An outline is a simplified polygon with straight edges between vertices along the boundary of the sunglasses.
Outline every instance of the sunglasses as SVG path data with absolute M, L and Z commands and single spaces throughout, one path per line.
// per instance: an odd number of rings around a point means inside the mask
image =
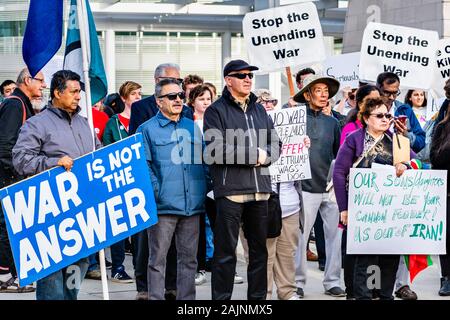
M 393 117 L 392 114 L 388 113 L 378 113 L 374 114 L 370 114 L 371 116 L 375 116 L 376 118 L 381 119 L 384 117 L 389 120 L 390 119 Z
M 227 76 L 237 78 L 241 80 L 245 79 L 248 76 L 249 79 L 252 79 L 254 76 L 254 74 L 250 72 L 251 73 L 238 73 L 230 74 Z
M 176 93 L 170 93 L 163 95 L 162 95 L 157 98 L 162 98 L 166 97 L 171 101 L 176 100 L 177 96 L 178 97 L 182 100 L 186 99 L 185 98 L 185 93 L 183 92 L 180 92 Z
M 395 97 L 401 94 L 401 91 L 399 90 L 395 92 L 388 91 L 382 90 L 381 91 L 381 95 L 385 97 L 390 97 L 391 95 Z

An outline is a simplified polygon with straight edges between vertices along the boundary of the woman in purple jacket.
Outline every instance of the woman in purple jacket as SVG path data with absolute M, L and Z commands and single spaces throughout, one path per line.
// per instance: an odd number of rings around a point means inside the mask
M 335 164 L 333 175 L 333 182 L 337 201 L 341 217 L 342 224 L 346 227 L 348 219 L 348 198 L 347 181 L 350 169 L 357 160 L 362 156 L 362 160 L 357 165 L 358 168 L 370 168 L 372 163 L 376 163 L 389 165 L 393 165 L 392 142 L 392 135 L 388 130 L 392 122 L 393 118 L 380 98 L 370 98 L 362 105 L 358 115 L 363 127 L 350 134 L 345 140 L 338 153 Z M 381 299 L 389 300 L 393 299 L 392 294 L 394 287 L 399 260 L 399 255 L 358 255 L 354 257 L 354 266 L 353 277 L 353 283 L 345 284 L 353 287 L 353 295 L 355 299 L 372 299 L 372 291 L 367 286 L 367 279 L 369 275 L 366 269 L 371 265 L 379 265 L 381 272 L 381 289 L 379 293 Z M 400 163 L 395 166 L 397 175 L 400 176 L 407 168 L 406 164 Z M 350 277 L 347 271 L 347 279 Z

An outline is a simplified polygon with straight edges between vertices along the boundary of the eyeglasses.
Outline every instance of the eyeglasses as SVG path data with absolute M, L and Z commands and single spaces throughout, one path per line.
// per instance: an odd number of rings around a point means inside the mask
M 373 113 L 375 114 L 370 114 L 370 116 L 374 116 L 379 119 L 382 119 L 384 117 L 388 120 L 392 118 L 393 117 L 392 114 L 388 113 Z
M 246 78 L 248 76 L 249 79 L 253 79 L 254 75 L 254 74 L 250 72 L 251 73 L 240 73 L 228 74 L 229 77 L 234 77 L 239 79 L 242 80 Z
M 170 93 L 163 95 L 162 95 L 157 98 L 162 98 L 166 97 L 171 101 L 176 100 L 177 96 L 178 97 L 182 100 L 186 99 L 185 98 L 185 93 L 183 92 L 180 92 L 176 93 Z
M 399 90 L 395 92 L 388 91 L 384 90 L 381 90 L 381 95 L 385 97 L 390 97 L 391 95 L 395 97 L 401 94 L 401 91 Z
M 275 106 L 277 105 L 278 101 L 277 99 L 273 99 L 271 100 L 261 100 L 261 103 L 266 103 L 264 104 L 271 103 Z
M 39 81 L 41 84 L 45 83 L 45 80 L 40 78 L 32 77 L 31 76 L 28 78 Z
M 183 79 L 179 78 L 169 77 L 158 77 L 158 79 L 163 80 L 173 80 L 179 83 L 179 84 L 183 82 Z

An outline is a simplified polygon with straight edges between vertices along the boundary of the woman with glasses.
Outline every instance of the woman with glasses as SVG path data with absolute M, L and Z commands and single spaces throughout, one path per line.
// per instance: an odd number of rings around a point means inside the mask
M 255 91 L 255 94 L 258 98 L 256 102 L 262 104 L 266 111 L 269 111 L 274 110 L 278 102 L 278 100 L 272 96 L 269 90 L 267 89 L 259 89 Z
M 337 201 L 341 217 L 341 223 L 346 227 L 348 219 L 348 198 L 347 181 L 350 170 L 356 162 L 356 168 L 370 168 L 372 163 L 376 163 L 388 165 L 393 165 L 393 152 L 392 135 L 388 129 L 392 123 L 393 117 L 388 111 L 381 98 L 369 98 L 360 107 L 358 117 L 363 127 L 352 133 L 346 138 L 337 155 L 333 176 L 333 182 Z M 381 288 L 379 294 L 381 299 L 389 300 L 393 299 L 392 293 L 393 293 L 397 270 L 399 262 L 399 255 L 357 255 L 354 262 L 353 289 L 353 296 L 355 299 L 368 300 L 372 298 L 372 290 L 368 289 L 367 282 L 368 277 L 367 268 L 371 265 L 378 265 L 381 270 Z M 398 177 L 407 169 L 407 165 L 403 163 L 399 163 L 394 166 Z

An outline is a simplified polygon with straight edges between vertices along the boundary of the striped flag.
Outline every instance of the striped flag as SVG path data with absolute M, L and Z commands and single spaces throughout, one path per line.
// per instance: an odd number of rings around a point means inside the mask
M 82 0 L 78 3 L 85 2 L 86 12 L 82 10 L 83 14 L 83 24 L 85 26 L 86 34 L 85 32 L 87 47 L 87 60 L 89 67 L 89 73 L 91 97 L 91 106 L 99 101 L 107 95 L 107 80 L 104 68 L 103 61 L 98 40 L 97 33 L 93 17 L 88 0 Z M 82 90 L 85 91 L 85 84 L 83 70 L 83 60 L 81 46 L 81 40 L 78 15 L 78 6 L 76 0 L 71 0 L 65 53 L 64 62 L 64 69 L 72 70 L 81 76 Z M 80 104 L 83 110 L 87 110 L 83 106 L 86 100 L 82 98 Z

